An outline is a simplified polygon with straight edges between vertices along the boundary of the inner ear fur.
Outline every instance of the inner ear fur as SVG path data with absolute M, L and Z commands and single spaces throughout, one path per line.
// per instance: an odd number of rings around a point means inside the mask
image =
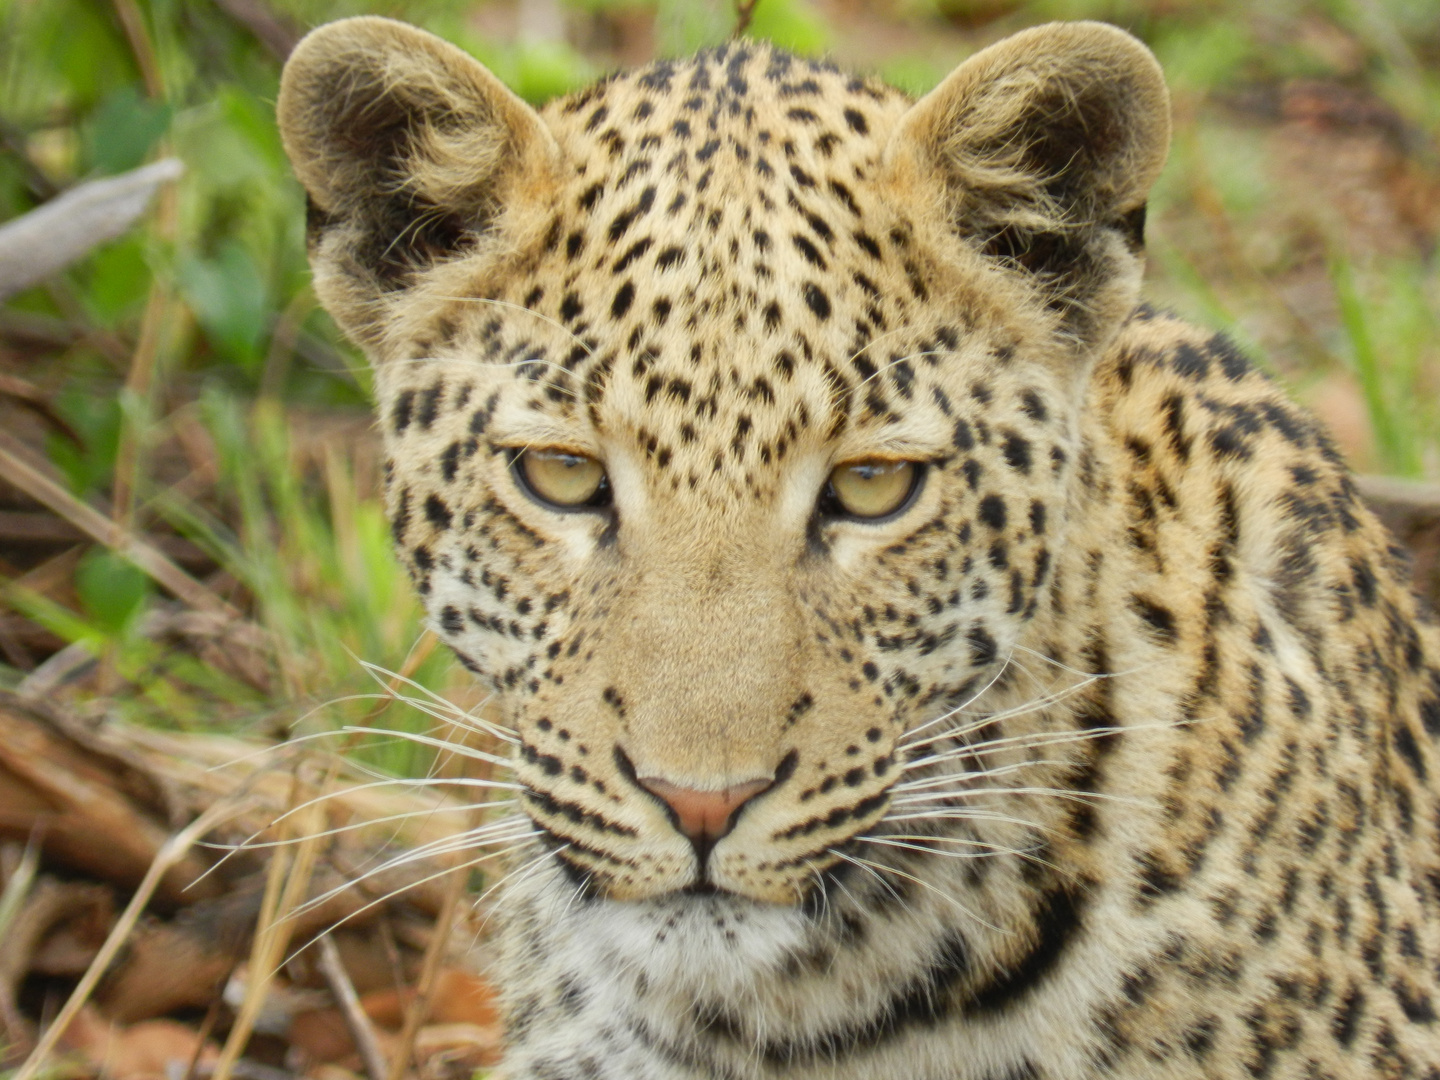
M 1074 331 L 1095 320 L 1095 292 L 1130 252 L 1136 281 L 1146 198 L 1167 157 L 1170 132 L 1169 99 L 1159 65 L 1146 47 L 1128 33 L 1100 22 L 1046 24 L 1014 35 L 972 56 L 904 116 L 892 139 L 891 160 L 911 160 L 914 175 L 935 184 L 952 229 L 988 255 L 1036 275 L 1052 306 L 1064 312 Z
M 365 337 L 362 309 L 377 296 L 408 285 L 415 272 L 463 250 L 489 229 L 504 202 L 506 179 L 540 167 L 558 151 L 538 115 L 468 54 L 432 35 L 405 24 L 377 17 L 359 17 L 327 24 L 310 33 L 296 46 L 283 72 L 276 111 L 284 145 L 310 201 L 310 238 L 317 279 L 327 305 L 356 335 Z

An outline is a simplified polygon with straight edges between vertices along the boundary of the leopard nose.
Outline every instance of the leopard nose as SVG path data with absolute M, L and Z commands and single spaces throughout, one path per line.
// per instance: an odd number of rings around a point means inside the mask
M 674 812 L 680 831 L 697 844 L 712 844 L 728 832 L 735 813 L 748 800 L 768 789 L 775 782 L 771 779 L 759 779 L 734 785 L 715 791 L 705 791 L 682 787 L 657 777 L 637 777 L 638 783 L 664 801 Z

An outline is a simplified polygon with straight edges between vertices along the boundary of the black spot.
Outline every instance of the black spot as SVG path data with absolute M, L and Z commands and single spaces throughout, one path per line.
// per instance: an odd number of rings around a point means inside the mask
M 998 653 L 998 646 L 996 641 L 982 625 L 976 624 L 966 633 L 966 639 L 970 647 L 972 665 L 979 667 L 986 666 L 994 662 Z
M 1174 371 L 1184 377 L 1198 381 L 1205 379 L 1209 373 L 1209 362 L 1205 356 L 1188 343 L 1182 343 L 1176 348 L 1171 361 L 1171 365 Z
M 587 211 L 592 209 L 603 191 L 604 187 L 603 183 L 597 182 L 585 190 L 579 198 L 578 203 L 581 208 Z
M 1214 430 L 1209 434 L 1209 441 L 1214 454 L 1220 458 L 1233 458 L 1247 461 L 1252 455 L 1251 446 L 1236 426 L 1228 425 Z
M 617 274 L 621 273 L 631 265 L 634 261 L 645 253 L 653 245 L 653 241 L 650 237 L 638 241 L 629 248 L 613 266 L 613 272 Z
M 1412 1023 L 1429 1024 L 1436 1022 L 1437 1016 L 1430 997 L 1423 992 L 1409 988 L 1402 982 L 1397 981 L 1393 987 L 1397 1000 L 1406 1016 Z
M 397 396 L 392 412 L 392 429 L 397 434 L 402 433 L 409 425 L 411 421 L 415 394 L 415 390 L 406 390 Z
M 444 386 L 439 382 L 422 392 L 420 396 L 419 407 L 416 413 L 416 420 L 422 429 L 428 430 L 433 424 L 439 413 L 439 404 L 444 392 Z
M 457 635 L 462 632 L 464 625 L 463 615 L 457 608 L 447 605 L 442 610 L 440 619 L 442 630 L 449 635 Z
M 793 234 L 792 240 L 796 248 L 807 262 L 823 271 L 827 266 L 826 261 L 814 244 L 806 236 L 799 234 Z
M 1396 721 L 1394 739 L 1395 748 L 1422 782 L 1427 779 L 1428 771 L 1414 735 L 1410 728 L 1402 722 Z
M 426 517 L 432 525 L 441 530 L 449 529 L 452 519 L 451 512 L 445 503 L 434 494 L 429 494 L 426 499 L 424 505 L 424 510 Z
M 1132 608 L 1147 626 L 1153 639 L 1163 645 L 1173 645 L 1178 637 L 1173 611 L 1148 598 L 1135 594 L 1131 599 Z
M 617 292 L 612 302 L 611 312 L 612 318 L 618 319 L 624 316 L 631 306 L 635 295 L 635 287 L 633 281 L 626 281 Z
M 1333 1016 L 1331 1023 L 1331 1034 L 1343 1046 L 1348 1047 L 1354 1041 L 1365 1004 L 1365 996 L 1359 987 L 1352 985 Z
M 1004 500 L 1001 496 L 991 494 L 987 496 L 981 501 L 978 514 L 980 520 L 992 529 L 999 530 L 1005 527 L 1007 519 L 1007 512 Z
M 609 228 L 609 237 L 611 241 L 617 240 L 626 232 L 636 219 L 649 211 L 653 206 L 657 188 L 648 185 L 642 192 L 636 203 L 630 208 L 624 211 L 613 220 Z
M 1232 381 L 1239 381 L 1252 369 L 1248 360 L 1231 341 L 1222 335 L 1216 333 L 1206 344 L 1212 355 L 1219 360 L 1225 376 Z
M 1136 857 L 1136 861 L 1139 865 L 1139 894 L 1146 901 L 1152 902 L 1162 896 L 1176 892 L 1184 882 L 1178 874 L 1164 866 L 1157 855 L 1150 852 Z
M 802 293 L 807 305 L 817 317 L 822 320 L 829 319 L 831 312 L 831 307 L 829 299 L 825 292 L 815 282 L 807 282 L 802 288 Z
M 441 468 L 442 478 L 447 482 L 453 481 L 458 471 L 460 454 L 462 449 L 461 444 L 457 442 L 451 442 L 441 456 Z
M 976 444 L 974 435 L 971 425 L 963 418 L 956 421 L 952 439 L 953 445 L 962 452 L 967 452 L 973 449 Z
M 1006 436 L 1002 446 L 1002 451 L 1006 461 L 1011 467 L 1022 473 L 1029 474 L 1032 464 L 1032 448 L 1030 442 L 1014 432 Z
M 1365 560 L 1357 559 L 1352 559 L 1350 563 L 1354 587 L 1362 602 L 1367 607 L 1373 607 L 1376 601 L 1378 593 L 1378 582 L 1372 568 Z
M 1189 1053 L 1197 1060 L 1203 1060 L 1212 1048 L 1220 1022 L 1218 1017 L 1212 1015 L 1203 1018 L 1197 1022 L 1182 1035 L 1182 1041 Z
M 1033 533 L 1037 536 L 1043 535 L 1045 531 L 1047 514 L 1045 505 L 1041 501 L 1036 500 L 1031 503 L 1029 514 L 1030 525 Z

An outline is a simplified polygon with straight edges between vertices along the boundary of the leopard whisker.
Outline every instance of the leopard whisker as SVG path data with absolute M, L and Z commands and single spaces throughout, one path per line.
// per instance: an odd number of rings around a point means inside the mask
M 335 921 L 291 953 L 279 967 L 282 969 L 315 941 L 380 905 L 384 904 L 407 891 L 424 885 L 453 873 L 463 872 L 525 846 L 521 844 L 504 851 L 487 853 L 474 859 L 443 868 L 421 879 L 391 890 Z M 330 891 L 324 898 L 318 897 L 299 906 L 284 916 L 287 920 L 297 917 L 327 899 L 364 880 L 363 877 Z
M 959 727 L 929 736 L 922 740 L 910 741 L 903 736 L 896 746 L 907 750 L 962 736 L 991 724 L 1036 712 L 1049 707 L 1084 689 L 1090 683 L 1084 682 L 1000 712 L 983 714 Z
M 528 315 L 557 329 L 582 349 L 592 360 L 595 356 L 595 352 L 587 343 L 562 323 L 553 318 L 526 306 L 509 301 L 483 297 L 442 296 L 438 298 L 464 303 L 475 303 L 505 308 Z
M 472 910 L 481 906 L 488 897 L 518 875 L 523 879 L 550 859 L 557 858 L 573 845 L 566 843 L 557 848 L 545 850 L 528 862 L 510 872 L 485 889 L 472 903 Z M 482 929 L 499 907 L 497 903 L 481 922 Z M 506 895 L 513 895 L 513 891 L 509 893 L 502 893 L 501 898 L 502 903 Z
M 909 821 L 940 821 L 944 820 L 967 821 L 990 821 L 1006 824 L 1010 824 L 1056 835 L 1058 831 L 1048 827 L 1020 818 L 990 810 L 937 807 L 934 811 L 919 811 L 882 817 L 880 823 L 884 824 Z
M 415 881 L 405 883 L 378 896 L 332 923 L 325 932 L 331 932 L 352 920 L 410 890 L 427 884 L 452 873 L 470 869 L 508 854 L 525 846 L 523 842 L 509 848 L 485 853 L 467 861 L 440 869 Z M 385 868 L 378 868 L 361 877 L 331 889 L 298 906 L 284 916 L 286 920 L 300 917 L 350 888 L 357 886 Z M 302 945 L 290 958 L 304 950 Z
M 1053 864 L 1034 855 L 1036 851 L 1043 850 L 1043 845 L 1036 845 L 1030 848 L 1019 848 L 976 841 L 968 841 L 961 838 L 929 837 L 924 836 L 883 838 L 860 836 L 855 838 L 869 843 L 953 859 L 986 859 L 1007 856 L 1018 857 L 1053 870 L 1057 869 Z M 933 849 L 922 844 L 904 842 L 909 839 L 964 844 L 981 850 L 959 852 Z
M 971 910 L 954 897 L 920 878 L 886 864 L 864 859 L 858 856 L 852 856 L 830 849 L 835 854 L 844 859 L 901 877 L 930 891 L 953 905 L 964 915 L 988 929 L 998 933 L 1008 932 L 990 923 Z
M 1153 800 L 1063 788 L 1030 786 L 1026 787 L 994 788 L 969 787 L 941 793 L 932 792 L 922 795 L 902 795 L 892 800 L 892 805 L 902 805 L 910 803 L 932 801 L 937 798 L 958 799 L 979 796 L 1043 795 L 1076 802 L 1102 801 L 1150 809 L 1156 805 Z
M 988 682 L 963 702 L 952 709 L 920 725 L 906 733 L 905 738 L 917 735 L 921 732 L 956 715 L 976 702 L 997 683 L 1010 664 L 1013 656 L 1013 650 L 1005 659 Z
M 508 769 L 512 764 L 510 759 L 493 754 L 456 742 L 417 733 L 403 731 L 396 729 L 376 729 L 368 727 L 348 725 L 339 729 L 341 733 L 358 734 L 383 733 L 400 740 L 441 750 L 467 759 L 480 761 Z
M 843 860 L 859 867 L 864 870 L 877 880 L 890 894 L 893 899 L 902 906 L 908 906 L 901 895 L 890 882 L 886 881 L 877 864 L 873 864 L 869 861 L 828 847 L 827 851 Z
M 483 828 L 439 839 L 400 853 L 376 867 L 374 872 L 378 873 L 449 854 L 513 841 L 537 834 L 533 831 L 526 831 L 515 823 L 505 822 L 506 827 L 489 833 Z
M 986 780 L 1034 767 L 1072 767 L 1071 762 L 1049 759 L 1039 759 L 1022 761 L 971 772 L 953 773 L 948 772 L 937 775 L 902 781 L 893 786 L 892 791 L 899 793 L 931 789 L 953 783 L 960 784 L 971 790 L 983 790 L 976 785 Z
M 950 354 L 950 350 L 925 350 L 908 354 L 893 360 L 880 367 L 870 375 L 864 378 L 856 387 L 857 391 L 862 388 L 870 381 L 878 377 L 894 367 L 913 359 L 917 359 L 928 356 L 941 356 Z M 857 353 L 856 358 L 861 354 Z
M 262 844 L 251 843 L 260 835 L 305 809 L 332 800 L 346 797 L 364 791 L 393 786 L 408 787 L 430 787 L 453 786 L 491 788 L 519 791 L 523 788 L 518 784 L 462 778 L 399 778 L 381 775 L 357 762 L 352 761 L 347 764 L 354 772 L 379 778 L 366 783 L 354 784 L 322 793 L 288 808 L 270 821 L 265 827 L 256 830 L 238 844 L 229 845 L 230 850 L 196 879 L 197 883 L 224 866 L 233 855 L 253 847 L 272 846 L 273 841 Z M 335 737 L 340 732 L 328 731 L 301 738 Z
M 913 759 L 902 766 L 902 772 L 962 758 L 978 758 L 1012 750 L 1046 746 L 1063 745 L 1093 740 L 1133 730 L 1127 727 L 1111 727 L 1089 728 L 1074 731 L 1052 732 L 1043 731 L 983 740 L 972 744 L 965 744 L 933 754 Z
M 236 843 L 225 843 L 210 841 L 197 841 L 196 846 L 232 852 L 282 847 L 296 844 L 308 839 L 318 839 L 394 822 L 431 816 L 442 813 L 472 812 L 504 806 L 514 806 L 515 799 L 490 802 L 439 806 L 370 818 L 317 832 L 280 840 L 252 842 L 254 836 L 259 836 L 259 832 L 252 834 L 252 839 Z
M 518 733 L 512 728 L 475 715 L 473 710 L 463 710 L 442 696 L 409 677 L 390 671 L 382 666 L 356 657 L 357 663 L 374 679 L 382 685 L 384 695 L 397 698 L 410 704 L 418 706 L 414 699 L 397 693 L 392 684 L 396 683 L 413 688 L 447 715 L 436 719 L 448 719 L 487 733 L 508 742 L 518 742 Z M 479 708 L 490 700 L 488 696 L 473 708 Z
M 1036 650 L 1020 644 L 1016 644 L 1011 648 L 1015 651 L 1026 653 L 1067 673 L 1094 680 L 1113 679 L 1142 673 L 1154 667 L 1156 662 L 1148 662 L 1126 670 L 1113 672 L 1096 672 L 1077 669 Z

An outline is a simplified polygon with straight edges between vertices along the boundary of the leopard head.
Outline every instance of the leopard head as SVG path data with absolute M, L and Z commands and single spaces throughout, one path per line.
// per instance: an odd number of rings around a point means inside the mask
M 1169 130 L 1166 92 L 1154 58 L 1127 33 L 1096 23 L 1042 25 L 974 55 L 923 99 L 746 41 L 616 77 L 534 111 L 464 52 L 402 23 L 362 17 L 318 28 L 297 47 L 285 71 L 278 110 L 285 145 L 309 197 L 309 242 L 319 297 L 372 361 L 389 460 L 386 499 L 395 539 L 439 633 L 494 694 L 516 735 L 521 805 L 577 882 L 616 901 L 711 889 L 773 904 L 794 904 L 892 809 L 909 735 L 976 698 L 1044 611 L 1076 484 L 1078 419 L 1092 362 L 1136 303 L 1145 197 L 1164 160 Z

